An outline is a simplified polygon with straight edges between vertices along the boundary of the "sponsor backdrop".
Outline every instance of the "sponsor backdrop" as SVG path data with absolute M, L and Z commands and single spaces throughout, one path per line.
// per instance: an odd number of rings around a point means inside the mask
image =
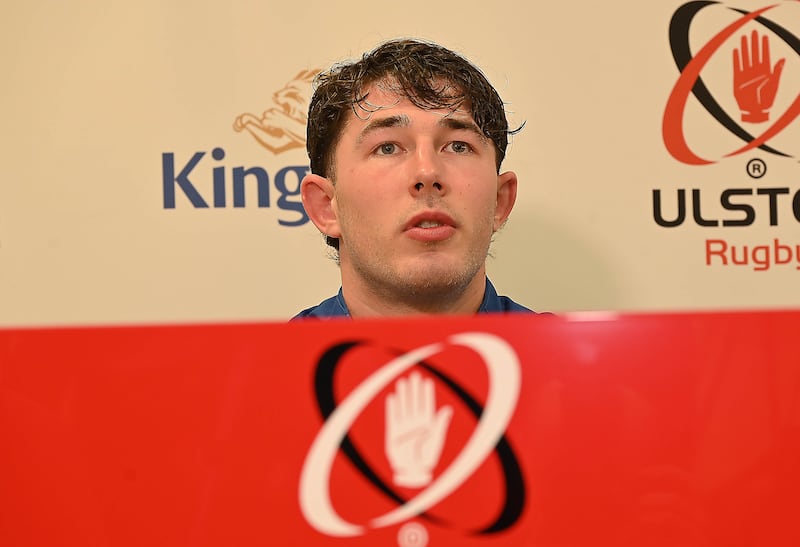
M 0 325 L 21 325 L 284 319 L 332 294 L 338 287 L 338 270 L 299 204 L 298 182 L 308 168 L 302 140 L 311 79 L 316 71 L 400 35 L 434 40 L 465 54 L 484 70 L 507 102 L 511 125 L 527 124 L 513 140 L 504 168 L 517 171 L 521 182 L 519 202 L 506 228 L 497 237 L 488 271 L 501 292 L 539 310 L 680 310 L 800 307 L 800 301 L 800 1 L 545 3 L 510 2 L 494 10 L 482 2 L 438 3 L 414 1 L 377 8 L 358 2 L 146 2 L 27 2 L 6 8 L 0 26 L 3 176 L 0 180 Z

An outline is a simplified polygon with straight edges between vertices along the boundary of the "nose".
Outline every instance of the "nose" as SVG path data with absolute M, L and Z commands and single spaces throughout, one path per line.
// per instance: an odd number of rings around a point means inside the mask
M 420 147 L 416 153 L 416 163 L 414 171 L 414 176 L 410 185 L 410 192 L 415 196 L 422 193 L 429 192 L 434 192 L 440 195 L 446 194 L 446 188 L 442 181 L 442 171 L 439 158 L 435 150 L 431 147 Z
M 443 194 L 443 187 L 441 183 L 437 181 L 434 181 L 429 185 L 418 180 L 414 186 L 414 190 L 418 193 L 423 191 L 427 187 L 429 186 L 438 192 Z

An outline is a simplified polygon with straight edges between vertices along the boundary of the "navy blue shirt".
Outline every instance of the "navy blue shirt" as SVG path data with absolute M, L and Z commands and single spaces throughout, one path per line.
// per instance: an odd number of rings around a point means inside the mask
M 507 297 L 498 295 L 492 283 L 487 278 L 483 300 L 479 308 L 477 313 L 498 313 L 521 312 L 533 313 L 531 310 L 515 302 Z M 351 317 L 349 311 L 345 302 L 341 288 L 336 295 L 325 300 L 318 305 L 304 310 L 297 314 L 292 320 L 307 318 Z

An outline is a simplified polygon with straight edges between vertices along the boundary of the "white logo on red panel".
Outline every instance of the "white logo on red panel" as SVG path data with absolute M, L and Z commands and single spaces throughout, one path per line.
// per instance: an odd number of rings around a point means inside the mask
M 477 533 L 487 534 L 507 529 L 518 519 L 524 504 L 524 489 L 518 463 L 503 435 L 516 408 L 520 387 L 520 369 L 518 356 L 507 342 L 492 334 L 472 332 L 451 336 L 444 342 L 427 345 L 402 354 L 384 364 L 362 381 L 337 405 L 325 390 L 331 386 L 336 365 L 345 353 L 364 342 L 354 342 L 337 345 L 326 352 L 318 365 L 316 381 L 318 402 L 326 420 L 310 447 L 301 474 L 299 488 L 300 508 L 308 523 L 318 531 L 329 536 L 346 537 L 362 535 L 369 530 L 400 524 L 421 515 L 458 490 L 494 451 L 500 458 L 507 486 L 505 505 L 497 521 Z M 356 419 L 393 381 L 395 389 L 385 397 L 385 420 L 384 451 L 391 468 L 393 484 L 398 487 L 421 489 L 410 499 L 391 497 L 398 503 L 395 508 L 364 522 L 351 522 L 339 514 L 331 498 L 331 475 L 334 459 L 340 451 L 347 452 L 360 468 L 366 468 L 365 476 L 373 477 L 363 460 L 352 456 L 354 448 L 346 438 Z M 457 393 L 478 418 L 474 431 L 449 465 L 437 475 L 433 473 L 445 444 L 453 408 L 446 405 L 437 408 L 434 382 L 416 370 L 402 376 L 416 365 L 428 371 Z M 476 352 L 485 366 L 488 382 L 486 401 L 483 408 L 460 388 L 456 382 L 425 361 L 455 346 L 460 346 Z M 400 545 L 427 545 L 427 531 L 418 523 L 407 523 L 398 534 Z M 378 484 L 385 491 L 389 485 Z

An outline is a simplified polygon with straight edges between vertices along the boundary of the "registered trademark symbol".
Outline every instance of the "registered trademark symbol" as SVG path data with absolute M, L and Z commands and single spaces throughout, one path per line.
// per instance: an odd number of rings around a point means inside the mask
M 767 172 L 767 167 L 766 163 L 762 160 L 758 158 L 754 158 L 748 161 L 746 168 L 748 174 L 751 178 L 758 179 L 762 178 Z
M 428 533 L 425 527 L 415 522 L 410 522 L 401 527 L 398 533 L 397 539 L 399 547 L 427 547 L 429 539 Z

